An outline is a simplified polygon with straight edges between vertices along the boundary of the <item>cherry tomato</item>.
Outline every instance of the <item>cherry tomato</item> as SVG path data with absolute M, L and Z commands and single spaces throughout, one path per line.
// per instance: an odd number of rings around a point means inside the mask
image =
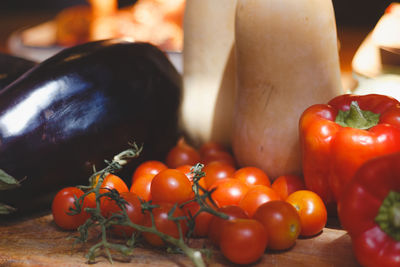
M 171 236 L 175 238 L 179 238 L 179 229 L 176 223 L 172 220 L 168 220 L 168 213 L 170 212 L 174 205 L 169 203 L 163 203 L 158 206 L 151 211 L 153 212 L 155 225 L 158 230 L 163 233 Z M 165 242 L 158 236 L 152 233 L 146 232 L 142 232 L 143 236 L 146 241 L 153 246 L 160 247 L 165 245 Z M 152 225 L 151 218 L 149 212 L 146 212 L 144 221 L 143 225 L 149 227 Z M 180 208 L 176 208 L 173 214 L 173 218 L 185 216 L 183 212 Z M 186 235 L 187 227 L 186 223 L 182 220 L 179 224 L 182 230 L 183 236 Z
M 220 151 L 226 151 L 225 147 L 219 143 L 211 141 L 210 141 L 202 144 L 199 150 L 199 152 L 202 158 L 203 158 L 208 155 L 210 155 Z
M 229 216 L 230 217 L 226 220 L 216 216 L 213 216 L 209 225 L 208 234 L 209 239 L 210 239 L 215 246 L 219 246 L 220 238 L 222 230 L 223 229 L 225 228 L 225 224 L 228 220 L 232 220 L 237 218 L 241 218 L 244 219 L 249 218 L 246 212 L 238 206 L 224 206 L 226 207 L 219 208 L 218 211 L 225 214 Z
M 264 226 L 259 221 L 251 219 L 236 219 L 228 222 L 227 223 L 221 234 L 220 247 L 223 254 L 227 259 L 236 264 L 249 264 L 253 263 L 262 257 L 267 246 L 268 242 L 267 234 Z
M 205 189 L 207 189 L 217 181 L 220 180 L 227 178 L 232 178 L 235 171 L 235 168 L 230 165 L 226 163 L 220 162 L 211 162 L 211 163 L 204 166 L 203 171 L 205 174 L 204 181 L 207 188 Z
M 265 172 L 259 168 L 250 166 L 248 167 L 243 167 L 239 169 L 234 173 L 233 178 L 239 179 L 245 183 L 250 186 L 257 185 L 262 185 L 270 187 L 271 183 L 269 178 Z
M 168 153 L 166 159 L 166 165 L 170 168 L 176 168 L 182 165 L 194 165 L 200 162 L 201 158 L 199 153 L 196 149 L 189 145 L 185 143 L 186 142 L 182 139 L 181 139 L 176 146 L 171 149 Z
M 292 247 L 295 243 L 300 233 L 301 228 L 301 224 L 299 215 L 296 209 L 290 204 L 282 200 L 273 200 L 275 201 L 270 201 L 261 205 L 254 214 L 253 218 L 261 222 L 264 226 L 266 230 L 268 238 L 268 248 L 275 250 L 284 250 Z
M 132 185 L 136 179 L 141 176 L 145 174 L 151 174 L 155 175 L 159 173 L 161 171 L 165 169 L 167 169 L 167 167 L 163 162 L 155 160 L 150 160 L 142 163 L 137 167 L 132 176 Z
M 147 201 L 151 200 L 151 183 L 155 175 L 151 173 L 147 173 L 139 176 L 134 180 L 130 189 L 130 192 L 134 193 L 140 197 L 143 201 Z
M 108 174 L 104 179 L 99 191 L 100 194 L 103 194 L 109 192 L 109 190 L 115 189 L 119 193 L 125 192 L 129 192 L 129 189 L 124 181 L 119 177 L 113 174 Z M 105 208 L 104 207 L 111 203 L 107 203 L 114 201 L 108 197 L 102 197 L 100 201 L 100 206 L 102 213 L 103 217 L 108 217 L 109 215 Z M 90 204 L 90 206 L 95 206 L 95 195 L 96 194 L 92 193 L 87 196 L 87 198 Z M 95 183 L 94 188 L 97 184 L 99 179 L 99 176 L 98 176 Z
M 315 193 L 311 191 L 307 190 L 301 190 L 295 192 L 288 196 L 286 201 L 294 206 L 298 212 L 300 216 L 301 226 L 301 236 L 312 236 L 320 233 L 325 226 L 327 221 L 327 211 L 325 206 L 321 198 Z
M 272 189 L 277 192 L 280 196 L 282 200 L 284 200 L 292 193 L 299 190 L 303 190 L 306 188 L 305 185 L 304 181 L 301 176 L 293 175 L 285 175 L 277 178 L 272 184 Z
M 176 169 L 184 173 L 188 178 L 191 182 L 193 185 L 193 179 L 194 175 L 195 174 L 191 173 L 191 168 L 194 166 L 188 165 L 183 165 L 176 168 Z M 206 187 L 204 178 L 201 178 L 198 183 L 202 188 L 206 189 Z M 200 190 L 200 194 L 202 194 L 204 192 Z
M 215 161 L 222 162 L 230 165 L 233 167 L 237 166 L 236 165 L 234 157 L 228 152 L 226 151 L 215 151 L 215 152 L 208 154 L 203 157 L 202 158 L 202 162 L 207 165 L 208 164 Z
M 278 194 L 273 190 L 269 187 L 261 185 L 257 185 L 250 188 L 249 190 L 240 202 L 239 205 L 242 209 L 246 211 L 250 218 L 251 217 L 252 217 L 256 211 L 258 207 L 267 202 L 274 200 L 280 200 L 280 198 Z
M 211 213 L 207 212 L 201 212 L 196 216 L 195 221 L 195 225 L 193 235 L 195 237 L 206 237 L 208 234 L 209 226 L 213 216 Z M 199 204 L 196 202 L 191 202 L 187 204 L 182 208 L 182 209 L 187 217 L 190 218 L 189 212 L 190 213 L 192 217 L 193 216 L 197 213 L 200 208 Z
M 218 207 L 221 207 L 231 205 L 239 205 L 240 202 L 246 194 L 250 188 L 246 184 L 242 182 L 237 179 L 229 178 L 225 178 L 225 179 L 218 181 L 208 189 L 211 190 L 216 189 L 211 195 L 212 199 L 214 200 Z
M 185 202 L 193 198 L 194 194 L 192 189 L 192 185 L 190 181 L 185 174 L 178 170 L 174 169 L 167 169 L 162 171 L 154 177 L 151 183 L 151 198 L 154 202 L 159 203 L 172 203 L 172 204 Z
M 86 206 L 86 197 L 83 204 L 82 210 L 79 214 L 73 215 L 68 215 L 70 208 L 75 208 L 75 200 L 74 196 L 78 198 L 82 196 L 84 193 L 83 191 L 75 187 L 68 187 L 59 191 L 55 196 L 52 203 L 52 212 L 53 218 L 56 224 L 61 228 L 67 230 L 73 230 L 77 229 L 80 225 L 84 224 L 86 220 L 91 216 L 83 210 Z
M 125 208 L 128 216 L 132 223 L 138 224 L 142 224 L 144 219 L 144 215 L 141 208 L 141 203 L 138 196 L 131 192 L 122 192 L 119 196 L 126 201 Z M 133 227 L 117 225 L 112 225 L 112 232 L 117 235 L 123 237 L 129 237 L 136 231 Z M 115 201 L 110 201 L 108 205 L 105 208 L 109 214 L 121 212 L 121 208 L 120 208 Z

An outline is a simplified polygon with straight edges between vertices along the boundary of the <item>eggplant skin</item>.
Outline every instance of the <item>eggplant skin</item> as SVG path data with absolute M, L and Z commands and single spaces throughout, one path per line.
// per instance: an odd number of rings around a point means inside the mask
M 36 63 L 32 61 L 4 53 L 0 53 L 0 90 L 4 88 L 23 74 L 36 65 Z
M 63 187 L 82 184 L 87 185 L 89 176 L 93 173 L 93 165 L 98 170 L 105 167 L 104 160 L 111 160 L 113 156 L 128 148 L 128 143 L 134 141 L 138 144 L 143 144 L 143 151 L 139 157 L 126 166 L 120 176 L 126 180 L 129 186 L 132 173 L 136 166 L 147 159 L 164 160 L 167 153 L 176 143 L 180 134 L 178 124 L 178 112 L 181 100 L 182 88 L 181 77 L 164 53 L 151 44 L 126 42 L 119 40 L 105 40 L 85 44 L 66 49 L 36 66 L 0 92 L 0 168 L 17 179 L 23 179 L 22 186 L 14 190 L 0 192 L 0 201 L 16 207 L 18 211 L 16 214 L 49 209 L 52 195 Z

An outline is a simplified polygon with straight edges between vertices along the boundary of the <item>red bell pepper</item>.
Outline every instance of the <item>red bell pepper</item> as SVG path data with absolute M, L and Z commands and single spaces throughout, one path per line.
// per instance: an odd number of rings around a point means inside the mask
M 381 95 L 372 94 L 363 96 L 355 95 L 341 95 L 333 99 L 327 104 L 316 104 L 305 110 L 300 119 L 299 125 L 303 170 L 304 177 L 307 188 L 319 194 L 324 201 L 330 211 L 335 210 L 337 201 L 344 187 L 351 179 L 358 168 L 367 160 L 377 156 L 400 151 L 400 103 L 396 99 Z
M 389 267 L 400 266 L 400 153 L 396 153 L 378 157 L 365 162 L 358 170 L 353 178 L 348 184 L 342 194 L 338 206 L 338 215 L 343 228 L 347 230 L 352 240 L 353 250 L 357 259 L 361 265 L 371 267 Z

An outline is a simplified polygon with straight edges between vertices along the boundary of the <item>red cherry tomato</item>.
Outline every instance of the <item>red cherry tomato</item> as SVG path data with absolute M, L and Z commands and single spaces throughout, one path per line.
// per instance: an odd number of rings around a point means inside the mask
M 188 178 L 191 182 L 193 185 L 193 179 L 194 175 L 195 174 L 191 173 L 191 168 L 194 166 L 188 165 L 183 165 L 177 168 L 176 169 L 184 173 Z M 202 188 L 206 189 L 205 181 L 204 178 L 201 178 L 198 183 Z M 202 194 L 204 192 L 200 190 L 200 194 Z
M 170 212 L 174 205 L 169 203 L 163 203 L 158 206 L 151 211 L 153 212 L 155 225 L 158 230 L 163 233 L 171 236 L 175 238 L 179 238 L 179 229 L 177 225 L 174 221 L 168 219 L 168 213 Z M 152 233 L 146 232 L 142 232 L 143 236 L 146 241 L 153 246 L 160 247 L 165 245 L 165 242 L 158 236 Z M 144 221 L 143 225 L 149 227 L 152 225 L 151 218 L 149 212 L 146 212 Z M 176 208 L 173 214 L 173 218 L 185 216 L 183 212 L 180 208 Z M 185 235 L 187 231 L 186 223 L 182 220 L 179 224 L 182 230 L 182 234 Z
M 207 212 L 201 212 L 196 216 L 195 221 L 195 225 L 193 235 L 195 237 L 206 237 L 208 234 L 209 226 L 213 216 L 211 213 Z M 189 212 L 190 213 L 192 217 L 193 216 L 199 211 L 200 207 L 198 203 L 196 202 L 191 202 L 187 204 L 182 208 L 182 209 L 187 217 L 190 218 Z
M 176 146 L 171 149 L 168 153 L 165 161 L 167 166 L 172 169 L 178 167 L 182 165 L 194 165 L 200 162 L 201 158 L 199 152 L 193 147 L 185 143 L 183 139 L 181 139 Z
M 151 173 L 147 173 L 137 177 L 132 184 L 130 191 L 131 192 L 139 196 L 143 201 L 147 201 L 151 200 L 151 183 L 155 175 Z
M 220 238 L 222 230 L 223 229 L 225 228 L 225 224 L 228 220 L 232 220 L 236 218 L 240 218 L 244 219 L 249 218 L 245 211 L 238 206 L 224 206 L 226 207 L 219 208 L 218 211 L 225 214 L 229 216 L 230 217 L 226 220 L 216 216 L 213 216 L 209 225 L 208 234 L 209 239 L 210 239 L 215 246 L 219 246 Z
M 52 212 L 53 218 L 57 226 L 63 229 L 68 230 L 73 230 L 77 229 L 80 225 L 84 224 L 86 220 L 91 216 L 83 210 L 86 206 L 86 197 L 83 205 L 82 210 L 79 214 L 75 215 L 68 215 L 70 208 L 75 208 L 75 197 L 80 198 L 84 193 L 83 191 L 75 187 L 68 187 L 59 191 L 55 196 L 52 203 Z
M 234 173 L 233 178 L 239 179 L 240 180 L 250 186 L 257 185 L 262 185 L 270 187 L 271 183 L 269 178 L 265 172 L 261 169 L 256 167 L 252 167 L 250 166 L 248 167 L 243 167 L 239 169 Z
M 204 166 L 203 171 L 205 174 L 204 181 L 207 188 L 205 189 L 207 189 L 217 181 L 220 180 L 227 178 L 232 178 L 235 171 L 235 168 L 230 165 L 226 163 L 220 162 L 211 162 L 211 163 Z
M 216 189 L 211 195 L 212 199 L 214 200 L 218 207 L 221 207 L 231 205 L 239 205 L 240 202 L 246 194 L 250 188 L 246 184 L 236 179 L 230 178 L 226 178 L 226 179 L 218 181 L 208 189 L 211 190 Z
M 172 204 L 185 202 L 193 198 L 193 194 L 192 185 L 190 181 L 185 174 L 178 170 L 174 169 L 167 169 L 162 171 L 153 178 L 151 185 L 151 199 L 156 203 L 172 203 Z
M 202 157 L 202 162 L 207 165 L 208 164 L 215 161 L 222 162 L 230 165 L 233 167 L 237 166 L 236 165 L 234 157 L 228 152 L 226 151 L 215 151 L 215 152 L 208 154 Z
M 325 226 L 327 221 L 327 211 L 325 205 L 320 197 L 315 193 L 311 191 L 307 190 L 301 190 L 295 192 L 288 196 L 286 201 L 294 206 L 298 212 L 300 216 L 301 224 L 301 236 L 312 236 L 320 233 Z
M 227 223 L 221 234 L 220 247 L 223 254 L 227 259 L 236 264 L 249 264 L 253 263 L 262 257 L 267 246 L 268 242 L 267 234 L 264 226 L 259 221 L 250 219 L 236 219 L 228 222 Z
M 251 217 L 252 217 L 256 211 L 258 207 L 267 202 L 274 200 L 280 200 L 279 196 L 274 190 L 269 187 L 262 185 L 257 185 L 252 187 L 251 187 L 248 192 L 244 195 L 243 199 L 240 201 L 239 205 L 242 209 L 246 211 L 250 218 Z
M 199 152 L 202 158 L 206 157 L 205 156 L 213 154 L 220 151 L 226 151 L 225 147 L 217 142 L 210 141 L 202 144 L 199 150 Z
M 122 192 L 119 196 L 126 201 L 125 208 L 128 216 L 132 223 L 138 224 L 142 224 L 144 219 L 144 215 L 141 208 L 141 203 L 138 196 L 131 192 Z M 136 231 L 133 227 L 117 225 L 112 225 L 112 232 L 118 236 L 125 237 L 129 237 Z M 115 201 L 110 201 L 105 208 L 107 213 L 110 214 L 121 212 L 121 208 L 120 208 Z
M 302 190 L 306 189 L 304 181 L 301 176 L 293 175 L 285 175 L 277 178 L 272 184 L 272 189 L 277 192 L 280 196 L 282 200 L 284 200 L 292 193 L 296 191 Z
M 290 204 L 284 201 L 280 200 L 276 200 L 274 201 L 270 201 L 261 205 L 254 214 L 253 218 L 261 222 L 264 226 L 266 230 L 268 238 L 268 248 L 275 250 L 284 250 L 292 247 L 295 243 L 300 233 L 301 228 L 301 224 L 299 215 L 296 209 Z
M 137 167 L 132 176 L 132 183 L 139 177 L 145 174 L 151 174 L 155 175 L 159 173 L 161 171 L 167 169 L 167 167 L 163 162 L 155 160 L 150 160 L 142 163 Z

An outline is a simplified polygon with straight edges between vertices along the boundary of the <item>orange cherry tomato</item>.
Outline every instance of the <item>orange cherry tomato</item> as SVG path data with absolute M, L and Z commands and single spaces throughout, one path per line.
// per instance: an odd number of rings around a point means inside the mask
M 315 193 L 311 191 L 307 190 L 299 190 L 289 195 L 286 201 L 294 206 L 298 212 L 300 216 L 301 224 L 301 236 L 312 236 L 317 234 L 321 232 L 325 226 L 327 221 L 327 211 L 325 205 L 320 197 Z
M 242 209 L 246 211 L 250 218 L 251 217 L 252 217 L 256 211 L 258 207 L 267 202 L 274 200 L 280 200 L 279 196 L 274 190 L 269 187 L 262 185 L 255 185 L 257 186 L 250 187 L 249 191 L 246 193 L 240 202 L 239 205 Z
M 155 160 L 150 160 L 142 163 L 136 168 L 132 176 L 132 183 L 139 177 L 145 174 L 151 174 L 155 175 L 159 173 L 161 171 L 167 169 L 167 167 L 163 162 Z
M 293 175 L 285 175 L 279 177 L 275 179 L 271 186 L 273 190 L 277 192 L 280 196 L 282 200 L 284 200 L 292 193 L 299 190 L 303 190 L 306 189 L 304 181 L 301 176 Z
M 151 183 L 155 175 L 151 173 L 147 173 L 136 177 L 131 186 L 130 191 L 131 192 L 139 196 L 143 201 L 147 201 L 151 200 Z
M 296 209 L 290 204 L 282 200 L 273 200 L 275 201 L 270 201 L 263 204 L 258 208 L 253 217 L 255 219 L 261 222 L 264 226 L 266 230 L 268 238 L 268 248 L 275 250 L 284 250 L 292 247 L 295 243 L 300 233 L 301 227 L 300 217 Z
M 227 178 L 232 178 L 235 171 L 235 168 L 233 167 L 229 164 L 222 162 L 211 162 L 211 163 L 204 166 L 203 171 L 205 173 L 205 177 L 203 178 L 207 189 L 212 185 L 219 180 L 221 180 Z
M 225 179 L 218 181 L 212 185 L 209 189 L 210 191 L 214 189 L 216 190 L 211 194 L 212 199 L 214 200 L 218 207 L 221 207 L 231 205 L 239 205 L 240 202 L 246 194 L 250 188 L 246 184 L 242 182 L 237 179 L 229 178 L 225 178 Z
M 211 213 L 207 212 L 201 212 L 196 216 L 195 221 L 195 225 L 193 233 L 194 238 L 195 237 L 206 237 L 208 234 L 209 226 L 212 219 L 214 217 Z M 191 202 L 187 204 L 182 208 L 182 209 L 187 217 L 193 216 L 199 211 L 200 207 L 198 203 L 196 202 Z
M 193 198 L 194 194 L 192 189 L 192 185 L 190 181 L 186 175 L 180 171 L 175 169 L 167 169 L 162 171 L 154 177 L 151 183 L 150 194 L 151 192 L 151 199 L 156 203 L 170 203 L 172 204 L 185 202 Z
M 200 162 L 201 158 L 199 152 L 193 147 L 189 145 L 182 139 L 181 139 L 176 146 L 171 149 L 168 153 L 165 161 L 167 166 L 172 169 L 176 168 L 182 165 L 194 165 Z
M 269 178 L 265 172 L 261 169 L 256 167 L 247 166 L 249 167 L 243 167 L 239 169 L 234 173 L 233 178 L 239 179 L 240 180 L 244 182 L 248 185 L 250 186 L 257 185 L 262 185 L 270 187 L 271 183 Z

